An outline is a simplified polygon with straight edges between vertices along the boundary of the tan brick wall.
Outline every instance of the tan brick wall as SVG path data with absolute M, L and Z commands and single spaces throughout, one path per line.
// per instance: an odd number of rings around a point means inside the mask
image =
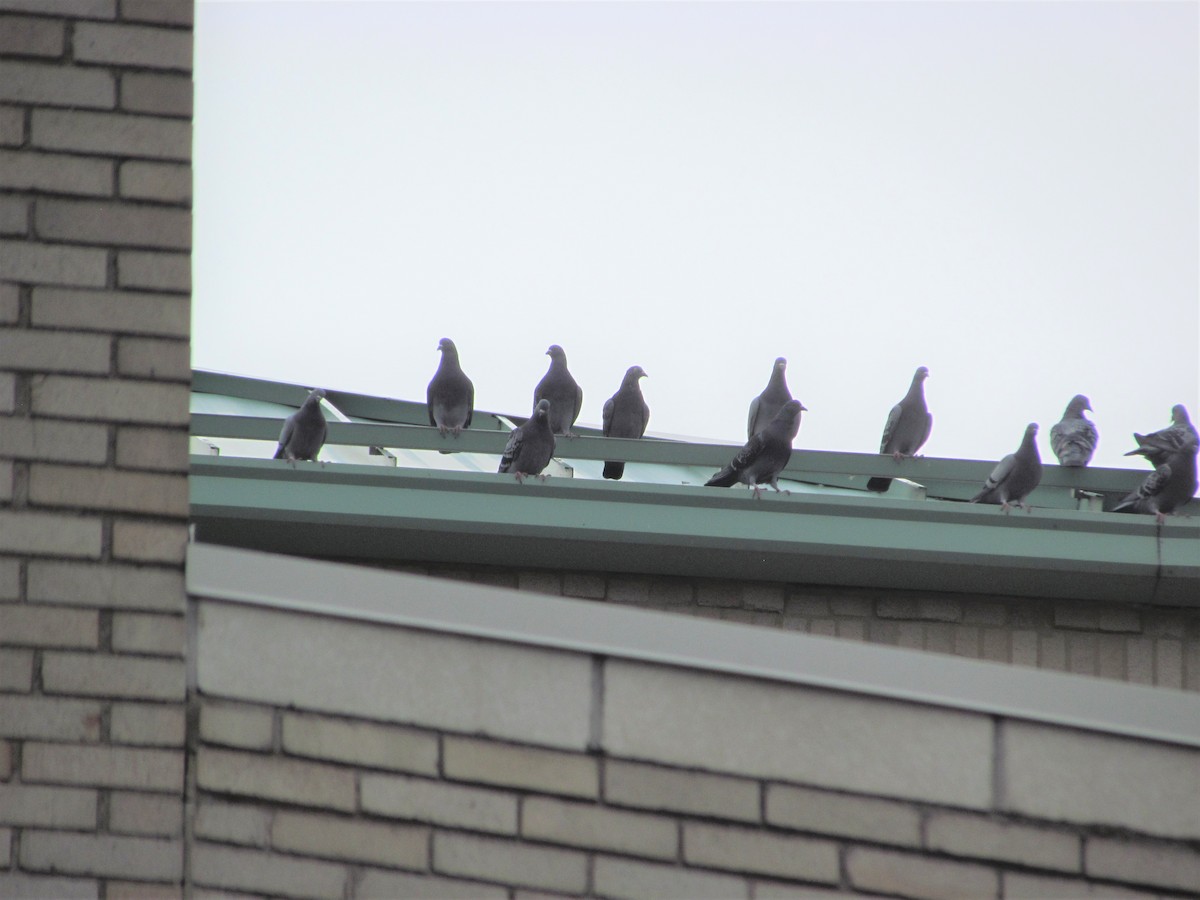
M 191 221 L 191 0 L 0 0 L 0 481 L 0 896 L 181 897 L 184 865 L 185 619 L 182 542 L 187 520 L 187 434 Z

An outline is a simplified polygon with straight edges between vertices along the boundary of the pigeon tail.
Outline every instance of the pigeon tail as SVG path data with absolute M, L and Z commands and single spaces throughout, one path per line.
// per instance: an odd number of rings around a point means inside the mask
M 620 461 L 606 461 L 602 473 L 603 477 L 607 479 L 618 480 L 622 478 L 624 473 L 625 463 Z

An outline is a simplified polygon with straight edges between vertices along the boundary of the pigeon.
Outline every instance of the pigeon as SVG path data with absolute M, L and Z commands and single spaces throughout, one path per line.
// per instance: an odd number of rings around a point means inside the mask
M 543 399 L 538 401 L 533 414 L 525 423 L 513 430 L 504 449 L 500 462 L 498 473 L 514 473 L 519 482 L 526 476 L 540 475 L 551 459 L 555 448 L 555 438 L 549 424 L 550 402 Z
M 1094 423 L 1083 415 L 1084 410 L 1092 410 L 1089 399 L 1081 394 L 1075 396 L 1066 407 L 1062 419 L 1051 428 L 1050 439 L 1052 449 L 1061 466 L 1070 467 L 1082 467 L 1087 465 L 1092 457 L 1098 442 L 1098 432 Z
M 1188 502 L 1195 494 L 1198 486 L 1197 471 L 1197 447 L 1193 444 L 1170 453 L 1156 468 L 1137 489 L 1122 499 L 1112 510 L 1155 515 L 1158 524 L 1164 524 L 1166 514 L 1172 514 L 1176 508 Z
M 879 452 L 883 454 L 891 454 L 897 463 L 904 457 L 911 457 L 923 446 L 931 433 L 932 417 L 925 400 L 923 383 L 929 375 L 928 367 L 922 366 L 915 371 L 908 392 L 890 411 L 884 429 Z M 872 477 L 867 482 L 868 490 L 879 492 L 887 491 L 893 479 L 884 477 Z
M 1144 435 L 1135 433 L 1134 437 L 1139 447 L 1124 454 L 1125 456 L 1142 455 L 1155 466 L 1162 464 L 1175 451 L 1190 446 L 1195 447 L 1200 445 L 1200 435 L 1192 424 L 1185 406 L 1177 403 L 1171 410 L 1172 424 L 1166 428 Z
M 570 430 L 581 411 L 583 391 L 568 370 L 565 352 L 561 346 L 555 344 L 550 346 L 546 352 L 551 358 L 549 369 L 535 388 L 534 395 L 535 406 L 543 399 L 550 401 L 551 411 L 550 426 L 553 433 L 571 437 L 575 436 Z
M 604 436 L 628 438 L 641 438 L 644 434 L 649 420 L 649 408 L 645 401 L 640 388 L 639 380 L 648 376 L 642 367 L 635 365 L 628 369 L 617 392 L 605 402 L 602 414 L 602 432 Z M 618 480 L 622 478 L 625 465 L 624 461 L 606 461 L 602 473 L 604 478 Z
M 787 361 L 783 356 L 775 360 L 767 386 L 750 404 L 748 418 L 747 437 L 751 438 L 769 424 L 784 405 L 793 399 L 787 385 L 785 376 Z
M 1007 515 L 1013 505 L 1022 506 L 1028 514 L 1032 509 L 1024 499 L 1039 485 L 1042 475 L 1042 465 L 1035 439 L 1038 431 L 1038 424 L 1030 423 L 1026 428 L 1022 442 L 1015 453 L 1007 455 L 997 464 L 988 477 L 982 489 L 971 499 L 970 503 L 1000 503 L 1002 511 Z
M 754 434 L 735 456 L 732 461 L 706 482 L 706 486 L 727 487 L 740 482 L 752 487 L 755 498 L 762 498 L 758 484 L 767 483 L 779 493 L 778 477 L 789 461 L 792 450 L 792 443 L 800 427 L 801 412 L 808 410 L 796 399 L 788 401 L 766 427 Z
M 461 369 L 456 345 L 448 338 L 441 338 L 438 348 L 442 355 L 438 368 L 427 387 L 427 406 L 430 425 L 435 426 L 441 435 L 452 434 L 456 437 L 465 429 L 470 427 L 473 412 L 474 392 L 473 383 Z
M 326 393 L 321 389 L 314 389 L 309 394 L 298 411 L 288 416 L 282 428 L 278 445 L 273 458 L 278 459 L 285 459 L 294 466 L 295 460 L 305 460 L 316 461 L 326 439 L 327 431 L 327 424 L 320 405 Z

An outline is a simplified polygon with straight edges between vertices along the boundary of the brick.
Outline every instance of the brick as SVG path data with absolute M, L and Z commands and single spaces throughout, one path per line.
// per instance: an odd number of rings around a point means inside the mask
M 690 582 L 673 579 L 658 579 L 651 582 L 649 586 L 649 604 L 657 608 L 668 608 L 693 605 L 695 601 L 695 588 Z
M 24 784 L 0 784 L 0 825 L 39 826 L 62 829 L 95 830 L 97 822 L 98 792 L 94 790 L 52 787 Z
M 105 900 L 182 900 L 183 894 L 182 887 L 178 884 L 149 883 L 143 882 L 122 881 L 110 879 L 106 883 Z
M 518 827 L 517 799 L 514 795 L 498 791 L 475 788 L 424 779 L 395 776 L 372 775 L 363 773 L 361 777 L 361 808 L 368 813 L 499 834 L 516 834 Z
M 4 419 L 0 424 L 0 456 L 12 458 L 102 464 L 106 461 L 108 449 L 108 429 L 104 426 L 19 417 Z
M 985 628 L 982 634 L 983 640 L 982 644 L 983 648 L 982 657 L 987 660 L 1002 662 L 1009 662 L 1011 654 L 1009 647 L 1009 632 L 1002 628 Z
M 349 820 L 329 815 L 280 811 L 275 814 L 271 841 L 275 848 L 308 855 L 422 870 L 428 867 L 429 828 Z
M 113 704 L 111 710 L 111 739 L 117 743 L 142 746 L 183 747 L 185 739 L 185 710 L 180 704 L 146 704 L 117 702 Z
M 34 109 L 32 118 L 31 141 L 34 146 L 61 150 L 167 160 L 189 161 L 191 157 L 191 125 L 189 121 L 146 116 L 50 109 Z
M 22 328 L 0 328 L 0 357 L 10 369 L 49 372 L 107 373 L 110 366 L 111 342 L 107 337 L 96 334 L 46 331 Z
M 21 561 L 14 558 L 0 558 L 0 600 L 17 600 L 21 598 Z
M 12 281 L 90 287 L 103 287 L 107 282 L 107 250 L 46 244 L 24 241 L 0 240 L 0 257 L 5 260 L 4 278 Z
M 28 235 L 30 223 L 29 203 L 25 198 L 17 197 L 0 196 L 0 235 Z
M 172 795 L 135 792 L 113 791 L 109 801 L 109 831 L 116 833 L 166 837 L 177 837 L 182 835 L 184 814 L 182 795 Z
M 165 24 L 184 25 L 192 25 L 194 20 L 193 3 L 188 0 L 123 0 L 121 7 L 122 18 L 126 20 L 154 22 Z
M 437 775 L 438 740 L 434 735 L 400 727 L 385 726 L 363 722 L 348 722 L 324 717 L 286 714 L 282 725 L 282 747 L 288 754 L 327 759 L 379 768 L 423 774 Z
M 1099 630 L 1100 611 L 1095 604 L 1059 602 L 1055 605 L 1053 624 L 1057 628 L 1092 631 Z
M 443 765 L 446 778 L 500 785 L 595 799 L 599 794 L 599 778 L 596 760 L 588 756 L 446 736 L 443 747 Z
M 183 425 L 188 421 L 188 389 L 187 385 L 163 384 L 115 379 L 93 379 L 68 376 L 50 375 L 33 379 L 33 409 L 35 414 L 120 422 Z
M 1103 677 L 1125 679 L 1125 637 L 1117 634 L 1102 634 L 1097 636 L 1096 651 L 1097 674 Z
M 186 298 L 164 294 L 148 294 L 113 291 L 82 291 L 45 288 L 35 289 L 32 307 L 32 321 L 35 326 L 134 333 L 187 338 L 190 326 L 190 304 Z
M 1140 633 L 1142 629 L 1140 615 L 1136 610 L 1105 606 L 1100 609 L 1098 628 L 1102 631 L 1109 632 L 1117 632 Z
M 43 683 L 45 692 L 93 696 L 167 700 L 183 700 L 186 692 L 184 664 L 182 660 L 176 661 L 103 654 L 87 654 L 56 652 L 46 652 L 43 659 Z
M 16 408 L 16 376 L 12 373 L 0 372 L 0 413 L 12 413 Z
M 784 785 L 772 784 L 767 786 L 766 801 L 766 821 L 772 825 L 807 831 L 884 843 L 917 847 L 921 844 L 921 818 L 918 810 L 908 805 L 873 798 L 859 797 Z
M 759 821 L 760 811 L 759 785 L 751 780 L 681 770 L 610 759 L 605 763 L 604 794 L 606 801 L 613 804 L 754 822 Z
M 999 890 L 999 875 L 994 869 L 974 864 L 951 862 L 890 851 L 853 847 L 847 853 L 847 871 L 852 887 L 884 893 L 950 900 L 973 897 L 996 898 Z
M 0 61 L 0 101 L 102 109 L 110 109 L 115 106 L 116 98 L 115 82 L 112 75 L 106 71 L 31 62 Z
M 192 66 L 192 36 L 191 32 L 143 26 L 86 22 L 79 22 L 74 29 L 73 49 L 75 59 L 82 62 L 103 63 L 151 68 L 190 70 Z
M 25 900 L 96 900 L 100 896 L 98 882 L 91 880 L 64 878 L 54 878 L 26 873 L 0 872 L 0 896 Z
M 170 380 L 189 382 L 191 378 L 191 367 L 190 348 L 188 342 L 138 337 L 123 337 L 118 340 L 118 370 L 122 375 L 146 378 L 159 381 Z
M 65 609 L 59 607 L 28 604 L 0 604 L 0 644 L 22 646 L 96 648 L 99 643 L 99 615 L 97 611 Z
M 27 742 L 23 749 L 22 774 L 25 781 L 32 782 L 66 784 L 82 784 L 106 787 L 125 787 L 138 789 L 183 792 L 183 753 L 175 751 L 94 745 L 54 744 Z
M 606 598 L 610 602 L 637 605 L 646 605 L 649 600 L 650 585 L 645 578 L 609 577 Z
M 123 73 L 120 82 L 120 108 L 125 111 L 158 114 L 191 118 L 193 111 L 193 80 L 186 75 L 135 73 Z
M 190 211 L 183 209 L 134 205 L 125 201 L 102 201 L 55 199 L 38 199 L 35 218 L 39 236 L 48 239 L 98 244 L 190 249 L 192 224 Z
M 126 468 L 159 470 L 186 473 L 189 465 L 189 436 L 186 430 L 132 426 L 123 426 L 117 430 L 116 461 L 118 467 Z
M 51 698 L 39 695 L 29 696 L 0 695 L 0 735 L 7 737 L 75 741 L 97 741 L 100 736 L 102 706 L 99 702 Z
M 372 869 L 364 869 L 360 877 L 354 895 L 359 898 L 377 898 L 381 900 L 402 897 L 406 900 L 458 900 L 469 897 L 473 900 L 508 900 L 509 894 L 507 888 L 422 874 L 414 874 Z
M 18 16 L 0 15 L 0 54 L 9 56 L 60 57 L 64 50 L 64 22 L 55 20 Z
M 66 506 L 91 509 L 112 510 L 184 517 L 188 511 L 187 478 L 181 475 L 122 471 L 98 468 L 34 463 L 30 468 L 30 502 L 46 506 Z
M 714 868 L 784 877 L 826 883 L 837 883 L 840 877 L 837 845 L 830 841 L 772 834 L 757 830 L 685 822 L 683 829 L 683 857 L 688 863 Z
M 743 586 L 742 597 L 744 607 L 751 610 L 770 611 L 782 611 L 785 606 L 785 594 L 782 586 L 751 584 Z
M 0 649 L 0 691 L 28 692 L 31 688 L 32 682 L 33 652 L 29 650 Z
M 1040 868 L 1074 872 L 1079 870 L 1080 856 L 1080 840 L 1075 834 L 991 820 L 986 818 L 948 813 L 937 813 L 927 823 L 927 848 L 953 855 L 1004 861 Z
M 198 886 L 247 891 L 277 896 L 339 900 L 344 896 L 347 874 L 345 866 L 239 848 L 219 846 L 200 842 L 192 849 L 190 863 L 193 882 Z
M 200 736 L 206 742 L 246 749 L 267 750 L 272 748 L 274 741 L 274 714 L 271 709 L 218 703 L 206 701 L 200 711 Z
M 28 565 L 28 601 L 33 602 L 59 603 L 81 606 L 139 610 L 156 610 L 183 613 L 185 608 L 185 591 L 182 570 L 139 567 L 111 563 L 103 564 L 42 560 L 31 560 Z
M 271 813 L 262 807 L 247 805 L 238 805 L 202 800 L 199 804 L 195 815 L 194 830 L 198 837 L 212 839 L 219 842 L 260 847 L 267 847 L 270 837 Z
M 533 572 L 519 572 L 518 577 L 518 590 L 554 595 L 562 595 L 561 576 L 557 573 Z
M 17 108 L 0 106 L 0 145 L 7 146 L 18 146 L 24 143 L 25 137 L 25 123 L 23 110 Z
M 514 841 L 477 837 L 464 834 L 438 832 L 434 834 L 433 855 L 433 870 L 441 874 L 456 875 L 512 885 L 547 889 L 577 894 L 585 892 L 588 879 L 588 856 L 578 851 L 532 846 Z
M 954 643 L 953 650 L 954 654 L 971 658 L 978 658 L 981 654 L 980 648 L 981 632 L 979 627 L 972 625 L 957 625 L 954 631 Z
M 1039 640 L 1039 664 L 1041 668 L 1046 668 L 1058 671 L 1067 671 L 1067 661 L 1066 640 L 1064 636 L 1056 634 L 1054 635 L 1042 635 Z
M 678 867 L 603 856 L 596 856 L 594 873 L 595 891 L 600 896 L 635 900 L 646 897 L 660 898 L 664 900 L 729 900 L 749 897 L 748 886 L 744 878 L 692 870 Z
M 1035 631 L 1013 631 L 1010 635 L 1012 660 L 1013 664 L 1036 667 L 1038 663 L 1038 636 Z
M 1002 741 L 1005 777 L 1000 808 L 1024 815 L 1078 823 L 1101 822 L 1163 836 L 1196 840 L 1200 835 L 1200 751 L 1153 742 L 1016 722 L 1005 722 Z
M 1008 607 L 1005 603 L 981 601 L 977 598 L 965 598 L 966 602 L 963 605 L 963 622 L 975 625 L 999 627 L 1008 624 Z
M 50 153 L 40 153 L 27 150 L 15 151 L 0 151 L 0 187 L 22 190 L 96 196 L 112 196 L 114 187 L 114 164 L 110 161 Z
M 1125 900 L 1159 900 L 1156 894 L 1138 892 L 1126 887 L 1118 887 L 1074 879 L 1006 871 L 1003 875 L 1003 897 L 1007 900 L 1045 900 L 1050 897 L 1059 900 L 1090 900 L 1094 898 L 1121 898 Z
M 591 804 L 540 797 L 527 797 L 522 805 L 521 834 L 528 838 L 587 848 L 606 849 L 631 855 L 673 860 L 678 848 L 678 830 L 674 820 L 665 817 L 615 810 Z
M 62 514 L 52 514 L 26 510 L 12 512 L 0 510 L 0 552 L 6 552 L 99 558 L 102 548 L 102 523 L 100 519 Z
M 873 604 L 871 598 L 850 594 L 835 594 L 828 597 L 829 611 L 836 616 L 853 616 L 862 617 L 871 616 L 873 612 Z
M 603 599 L 606 591 L 606 579 L 601 575 L 566 572 L 563 576 L 563 596 L 592 599 Z
M 116 0 L 55 0 L 53 14 L 74 18 L 113 19 L 116 15 Z M 45 0 L 0 0 L 0 9 L 13 11 L 43 14 L 47 12 Z
M 1172 844 L 1089 837 L 1085 843 L 1085 870 L 1089 876 L 1190 891 L 1200 885 L 1200 853 L 1190 847 Z
M 20 288 L 15 284 L 0 282 L 0 321 L 7 324 L 17 322 L 20 315 Z
M 1181 689 L 1183 685 L 1182 658 L 1182 642 L 1174 639 L 1157 639 L 1155 643 L 1155 655 L 1154 684 L 1160 686 Z
M 15 467 L 13 462 L 8 460 L 0 460 L 0 504 L 7 504 L 11 502 L 13 498 L 14 484 L 14 477 Z
M 288 802 L 349 812 L 355 808 L 355 776 L 352 770 L 320 764 L 275 757 L 201 747 L 197 755 L 198 784 L 201 788 L 216 792 Z
M 8 781 L 12 775 L 14 763 L 14 744 L 5 740 L 0 740 L 0 782 Z
M 192 172 L 190 166 L 177 164 L 137 161 L 129 161 L 121 164 L 119 171 L 119 190 L 122 197 L 182 203 L 190 202 L 192 198 Z
M 150 880 L 180 880 L 182 876 L 182 841 L 106 835 L 97 835 L 31 830 L 25 830 L 22 836 L 20 860 L 23 868 L 35 871 L 49 871 L 59 873 L 128 877 Z
M 703 581 L 697 585 L 696 599 L 697 605 L 731 608 L 742 607 L 743 585 L 737 582 L 713 581 Z
M 191 262 L 189 254 L 138 251 L 131 250 L 118 252 L 118 283 L 121 287 L 186 292 L 191 291 Z
M 118 613 L 113 616 L 112 631 L 112 647 L 114 651 L 154 654 L 183 657 L 186 647 L 186 630 L 183 616 L 158 615 L 131 613 Z
M 185 559 L 188 536 L 187 526 L 181 522 L 177 524 L 118 521 L 113 525 L 113 554 L 114 558 L 159 563 L 182 563 Z

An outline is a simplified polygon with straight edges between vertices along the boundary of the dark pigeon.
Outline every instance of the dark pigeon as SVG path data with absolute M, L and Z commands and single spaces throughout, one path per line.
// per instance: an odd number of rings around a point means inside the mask
M 427 405 L 429 421 L 444 436 L 449 433 L 457 437 L 462 430 L 470 427 L 473 412 L 474 396 L 474 385 L 461 368 L 457 348 L 450 338 L 441 338 L 437 349 L 442 353 L 438 368 L 427 387 Z
M 644 434 L 649 420 L 649 408 L 645 401 L 640 388 L 639 380 L 648 376 L 641 366 L 634 365 L 628 369 L 617 392 L 605 402 L 602 414 L 602 433 L 606 436 L 626 438 L 641 438 Z M 625 466 L 624 461 L 606 461 L 603 470 L 603 478 L 618 480 L 622 478 Z
M 807 410 L 797 399 L 787 402 L 767 426 L 752 436 L 730 463 L 706 482 L 706 486 L 727 487 L 739 482 L 751 486 L 757 499 L 762 497 L 758 484 L 767 483 L 779 493 L 778 477 L 788 463 L 792 450 L 792 443 L 798 432 L 802 412 Z
M 912 457 L 926 442 L 931 432 L 932 418 L 926 403 L 923 385 L 929 374 L 928 367 L 922 366 L 915 371 L 908 391 L 902 399 L 892 407 L 885 425 L 880 447 L 880 454 L 890 454 L 897 463 L 904 457 Z M 893 479 L 884 477 L 872 477 L 867 482 L 868 490 L 879 492 L 887 491 Z
M 787 402 L 793 399 L 786 382 L 786 371 L 787 359 L 780 357 L 775 360 L 767 386 L 751 403 L 749 409 L 747 429 L 747 438 L 752 437 L 768 425 Z
M 1127 456 L 1142 455 L 1156 467 L 1167 461 L 1170 454 L 1187 447 L 1200 445 L 1200 435 L 1192 424 L 1185 406 L 1177 403 L 1171 410 L 1172 425 L 1147 435 L 1134 433 L 1138 448 L 1123 454 Z
M 568 369 L 565 352 L 561 346 L 555 344 L 550 346 L 546 352 L 551 358 L 549 369 L 535 388 L 534 398 L 535 407 L 542 399 L 548 400 L 551 408 L 550 426 L 553 433 L 571 437 L 575 436 L 570 430 L 580 413 L 583 395 L 582 389 L 575 380 Z
M 512 431 L 501 458 L 498 473 L 514 473 L 518 481 L 522 481 L 525 476 L 539 476 L 548 464 L 554 452 L 556 441 L 549 424 L 550 402 L 543 399 L 537 402 L 533 415 L 525 423 Z
M 286 419 L 281 431 L 278 446 L 273 458 L 288 460 L 292 465 L 297 460 L 305 460 L 316 461 L 326 439 L 327 431 L 327 424 L 320 406 L 321 401 L 325 396 L 325 391 L 321 389 L 311 391 L 300 408 Z
M 1052 427 L 1050 433 L 1050 441 L 1052 449 L 1060 464 L 1067 467 L 1084 467 L 1090 462 L 1098 442 L 1098 432 L 1094 423 L 1083 415 L 1084 411 L 1092 410 L 1089 399 L 1083 395 L 1076 395 L 1068 404 L 1061 420 Z
M 1197 445 L 1193 444 L 1170 453 L 1136 490 L 1121 500 L 1112 510 L 1155 515 L 1158 524 L 1163 524 L 1166 516 L 1189 501 L 1195 494 L 1198 486 L 1197 471 Z
M 1012 505 L 1021 506 L 1029 513 L 1032 509 L 1024 499 L 1039 485 L 1042 475 L 1042 465 L 1036 442 L 1038 426 L 1032 422 L 1026 428 L 1022 442 L 1016 452 L 1005 456 L 995 467 L 987 479 L 982 490 L 971 499 L 970 503 L 999 503 L 1003 512 L 1008 515 Z

